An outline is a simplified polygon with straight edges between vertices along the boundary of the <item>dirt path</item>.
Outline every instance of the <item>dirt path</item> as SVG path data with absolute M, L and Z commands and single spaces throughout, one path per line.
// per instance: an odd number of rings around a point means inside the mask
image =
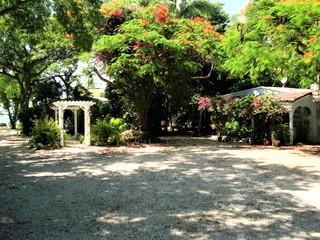
M 92 148 L 69 147 L 62 150 L 33 152 L 24 146 L 25 141 L 2 129 L 0 133 L 0 239 L 183 239 L 320 239 L 320 157 L 318 153 L 310 154 L 290 149 L 253 148 L 248 146 L 234 146 L 215 143 L 207 139 L 170 139 L 170 144 L 125 148 Z

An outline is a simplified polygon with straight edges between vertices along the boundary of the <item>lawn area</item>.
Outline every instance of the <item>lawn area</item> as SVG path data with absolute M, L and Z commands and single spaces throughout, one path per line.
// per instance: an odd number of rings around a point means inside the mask
M 155 145 L 142 145 L 138 147 L 124 147 L 116 148 L 69 146 L 60 150 L 44 151 L 32 151 L 27 148 L 23 139 L 16 137 L 12 131 L 0 129 L 0 239 L 187 239 L 320 239 L 320 154 L 305 147 L 303 151 L 294 148 L 280 149 L 242 145 L 222 144 L 203 138 L 168 138 L 166 143 Z

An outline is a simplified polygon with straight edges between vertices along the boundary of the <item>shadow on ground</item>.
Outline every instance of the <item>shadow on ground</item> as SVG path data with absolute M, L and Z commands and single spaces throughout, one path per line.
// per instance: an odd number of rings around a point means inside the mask
M 320 210 L 299 201 L 285 191 L 303 191 L 311 184 L 320 181 L 319 172 L 287 167 L 276 164 L 263 164 L 255 159 L 237 156 L 233 149 L 226 146 L 203 144 L 199 144 L 176 147 L 168 147 L 140 148 L 140 151 L 130 150 L 119 152 L 98 151 L 94 148 L 86 150 L 79 149 L 36 153 L 28 150 L 19 143 L 0 146 L 0 239 L 177 239 L 277 239 L 281 238 L 308 239 L 320 239 Z M 3 140 L 11 136 L 1 136 Z

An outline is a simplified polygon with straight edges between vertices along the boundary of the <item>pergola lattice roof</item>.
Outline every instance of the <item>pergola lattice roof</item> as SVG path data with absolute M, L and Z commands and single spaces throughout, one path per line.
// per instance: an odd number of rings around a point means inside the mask
M 96 104 L 92 101 L 81 101 L 65 100 L 61 100 L 53 103 L 53 108 L 60 108 L 58 107 L 67 108 L 75 108 L 90 107 Z

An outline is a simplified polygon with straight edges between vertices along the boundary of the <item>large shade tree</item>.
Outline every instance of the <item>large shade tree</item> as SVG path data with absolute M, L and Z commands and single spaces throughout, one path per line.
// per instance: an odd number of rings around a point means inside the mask
M 0 43 L 0 75 L 5 76 L 18 84 L 20 91 L 20 113 L 19 119 L 23 125 L 23 134 L 27 134 L 31 131 L 29 104 L 34 90 L 37 86 L 42 75 L 54 61 L 70 54 L 65 48 L 69 41 L 64 37 L 62 29 L 58 25 L 55 20 L 49 17 L 51 11 L 47 7 L 39 3 L 39 5 L 35 4 L 35 8 L 29 8 L 28 10 L 18 11 L 12 15 L 4 17 L 0 19 L 0 30 L 1 34 Z
M 191 84 L 195 75 L 205 66 L 210 65 L 218 59 L 217 43 L 222 36 L 215 31 L 210 21 L 197 17 L 193 19 L 186 19 L 180 18 L 173 12 L 168 11 L 170 6 L 159 2 L 145 7 L 140 7 L 135 4 L 122 3 L 118 1 L 112 1 L 101 5 L 101 11 L 105 16 L 107 24 L 101 30 L 102 34 L 96 42 L 93 49 L 98 60 L 106 64 L 105 72 L 113 77 L 115 81 L 121 87 L 122 91 L 134 105 L 135 110 L 138 114 L 139 122 L 142 130 L 148 131 L 150 126 L 148 118 L 154 97 L 161 95 L 168 101 L 179 104 L 189 98 L 192 91 Z
M 257 84 L 278 84 L 283 77 L 289 77 L 289 86 L 300 86 L 307 87 L 315 81 L 316 75 L 320 73 L 319 61 L 320 57 L 320 2 L 317 0 L 255 0 L 250 2 L 240 17 L 239 16 L 232 26 L 228 30 L 223 42 L 223 46 L 227 55 L 225 66 L 233 76 L 241 78 L 246 78 Z
M 92 18 L 96 9 L 95 5 L 97 1 L 60 1 L 40 0 L 38 1 L 6 1 L 2 9 L 11 9 L 0 17 L 0 76 L 4 76 L 18 85 L 20 90 L 19 107 L 20 110 L 19 119 L 22 124 L 22 134 L 29 134 L 32 128 L 31 120 L 32 116 L 30 104 L 36 93 L 40 93 L 39 89 L 46 85 L 46 81 L 52 82 L 52 74 L 47 74 L 52 71 L 51 64 L 67 59 L 74 58 L 79 51 L 90 48 L 93 41 L 91 29 L 92 30 L 90 18 Z

